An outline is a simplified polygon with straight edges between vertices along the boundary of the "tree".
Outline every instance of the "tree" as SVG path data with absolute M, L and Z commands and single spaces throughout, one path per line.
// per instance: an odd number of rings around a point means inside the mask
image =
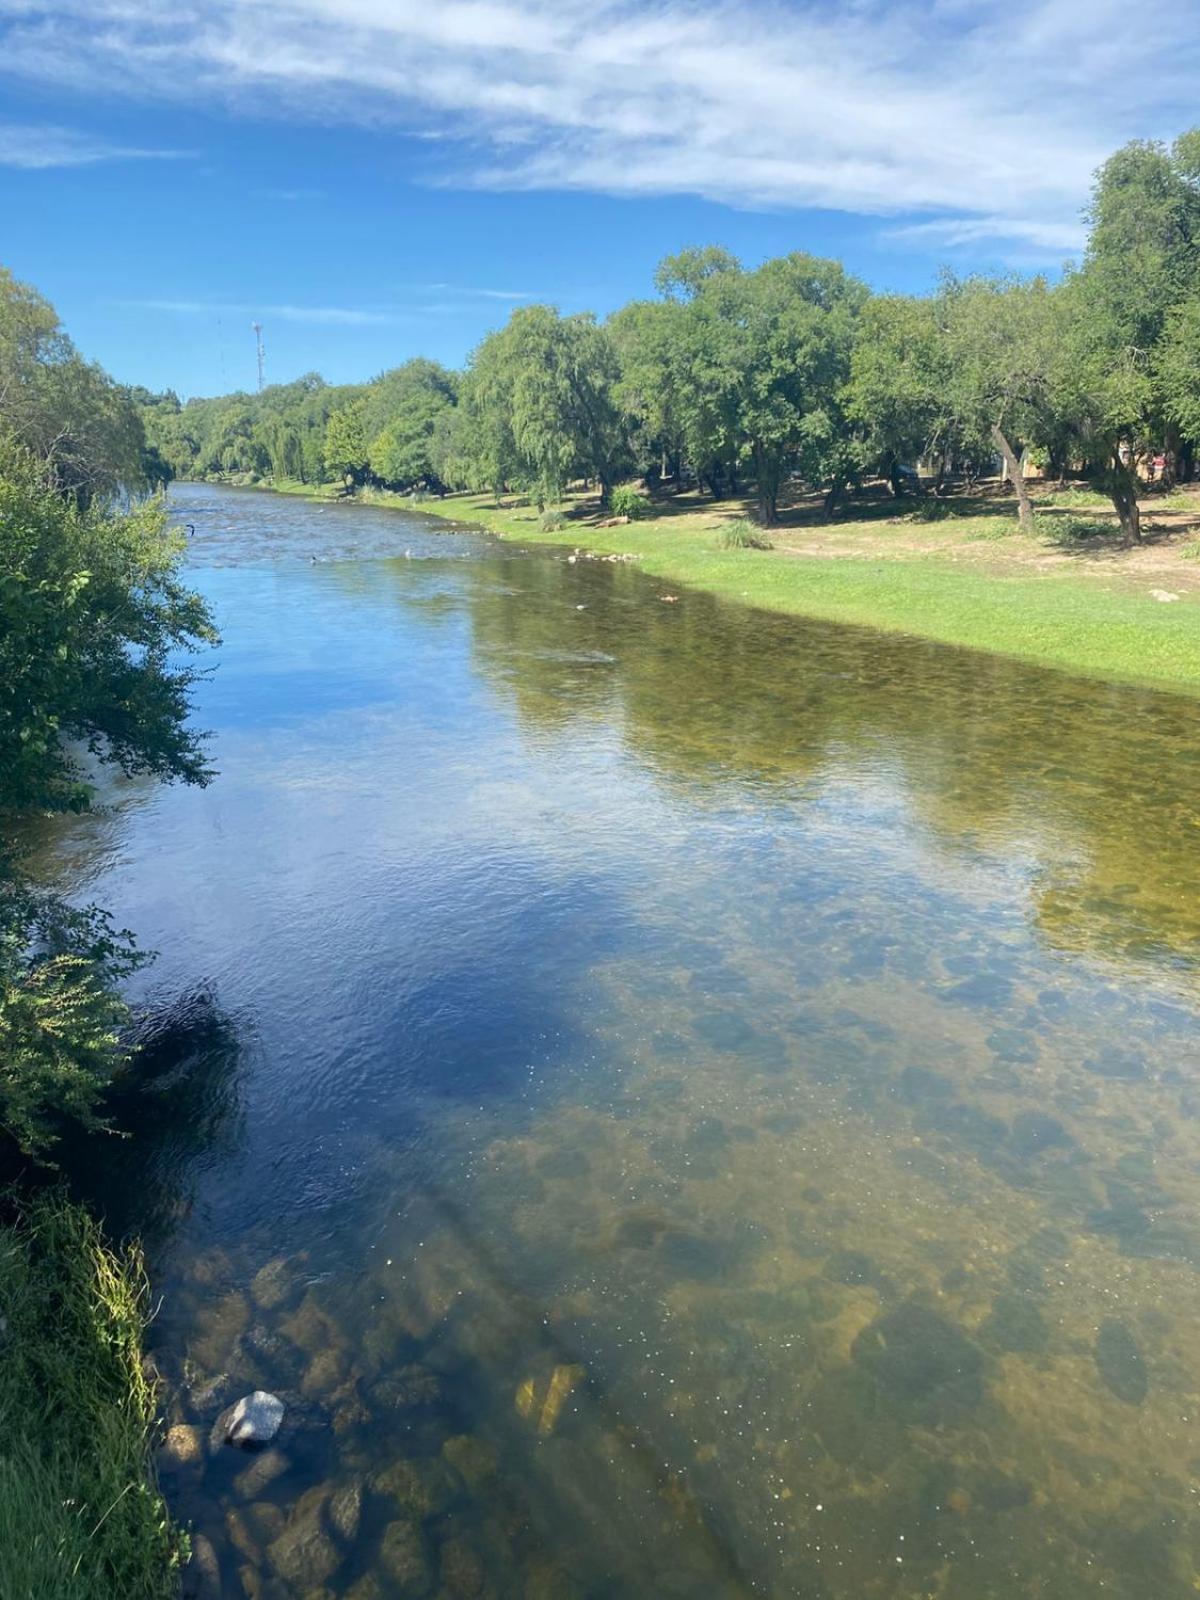
M 442 480 L 436 470 L 431 455 L 432 440 L 444 415 L 454 409 L 457 399 L 457 386 L 452 374 L 435 362 L 417 358 L 384 375 L 373 384 L 364 403 L 364 427 L 368 440 L 371 475 L 388 484 L 403 488 L 425 482 L 441 488 Z
M 862 434 L 864 462 L 887 478 L 895 496 L 902 494 L 901 465 L 947 449 L 952 437 L 946 346 L 931 299 L 916 296 L 888 295 L 869 299 L 861 309 L 856 330 L 847 403 L 848 416 Z
M 367 441 L 363 420 L 363 402 L 355 400 L 333 412 L 329 417 L 325 431 L 323 460 L 327 471 L 359 485 L 365 477 L 368 465 Z
M 1181 368 L 1178 359 L 1164 358 L 1165 345 L 1186 330 L 1186 304 L 1200 284 L 1200 129 L 1182 136 L 1170 149 L 1156 142 L 1131 142 L 1113 155 L 1098 172 L 1090 212 L 1091 232 L 1083 266 L 1066 280 L 1062 292 L 1066 315 L 1060 360 L 1060 407 L 1070 418 L 1094 482 L 1112 497 L 1126 544 L 1141 540 L 1137 464 L 1178 422 Z M 1178 435 L 1164 441 L 1174 456 Z
M 629 459 L 626 432 L 615 392 L 620 374 L 613 338 L 589 313 L 565 317 L 549 306 L 528 306 L 514 312 L 505 328 L 487 337 L 472 356 L 462 394 L 477 477 L 499 489 L 514 479 L 535 490 L 541 503 L 560 498 L 567 483 L 578 475 L 597 479 L 604 502 Z
M 122 771 L 203 784 L 211 776 L 200 735 L 185 723 L 197 670 L 179 658 L 216 639 L 214 626 L 202 601 L 179 578 L 180 541 L 167 531 L 165 509 L 154 501 L 123 515 L 75 504 L 47 479 L 45 466 L 9 449 L 0 459 L 0 809 L 77 810 L 87 805 L 91 785 L 72 746 L 81 743 L 94 758 L 116 764 Z
M 942 371 L 955 424 L 966 447 L 987 439 L 1000 454 L 1017 498 L 1020 524 L 1028 531 L 1033 527 L 1034 515 L 1021 461 L 1024 447 L 1042 440 L 1052 410 L 1059 323 L 1050 288 L 1044 279 L 956 279 L 948 275 L 943 281 L 936 310 L 945 343 Z

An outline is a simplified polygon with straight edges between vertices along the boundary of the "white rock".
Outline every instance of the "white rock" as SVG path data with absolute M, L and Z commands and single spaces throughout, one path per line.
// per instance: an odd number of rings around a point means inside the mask
M 267 1445 L 274 1439 L 282 1423 L 285 1410 L 284 1403 L 277 1397 L 265 1391 L 257 1391 L 239 1400 L 223 1414 L 217 1425 L 226 1444 L 243 1447 Z

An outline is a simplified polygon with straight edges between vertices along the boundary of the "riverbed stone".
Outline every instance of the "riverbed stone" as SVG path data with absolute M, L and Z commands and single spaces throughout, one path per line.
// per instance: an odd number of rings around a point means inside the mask
M 392 1498 L 402 1513 L 421 1519 L 439 1515 L 451 1505 L 461 1492 L 461 1481 L 457 1473 L 441 1458 L 399 1459 L 373 1477 L 372 1487 L 378 1494 Z
M 1130 1330 L 1120 1320 L 1109 1318 L 1100 1325 L 1094 1349 L 1095 1364 L 1101 1378 L 1111 1393 L 1128 1405 L 1141 1405 L 1148 1392 L 1148 1379 L 1145 1362 L 1140 1347 Z
M 246 1296 L 239 1291 L 233 1290 L 198 1310 L 188 1341 L 188 1357 L 198 1368 L 207 1372 L 223 1371 L 233 1361 L 241 1335 L 249 1328 L 251 1321 L 250 1308 Z
M 379 1561 L 392 1587 L 389 1592 L 406 1600 L 428 1594 L 433 1586 L 433 1569 L 425 1539 L 415 1518 L 399 1518 L 390 1523 L 385 1531 L 380 1548 Z
M 364 1487 L 362 1479 L 354 1479 L 336 1489 L 329 1502 L 328 1511 L 329 1523 L 337 1537 L 346 1545 L 352 1545 L 357 1537 L 362 1515 Z
M 480 1600 L 489 1592 L 483 1559 L 474 1545 L 465 1537 L 460 1536 L 449 1540 L 442 1546 L 440 1553 L 440 1570 L 441 1588 L 439 1592 L 456 1600 Z
M 371 1399 L 379 1410 L 405 1410 L 436 1406 L 441 1396 L 441 1381 L 435 1373 L 419 1364 L 411 1363 L 377 1381 L 371 1388 Z
M 268 1556 L 272 1566 L 283 1580 L 302 1592 L 323 1584 L 336 1570 L 342 1558 L 325 1519 L 331 1495 L 328 1485 L 319 1485 L 305 1494 L 297 1503 L 282 1532 L 269 1547 Z
M 175 1424 L 167 1432 L 159 1453 L 161 1461 L 168 1466 L 176 1467 L 194 1464 L 203 1458 L 205 1429 L 197 1425 Z
M 443 1457 L 461 1476 L 470 1489 L 476 1490 L 490 1481 L 495 1475 L 497 1468 L 496 1455 L 491 1446 L 473 1435 L 457 1435 L 447 1440 L 443 1447 Z
M 285 1410 L 283 1401 L 267 1391 L 258 1390 L 243 1397 L 221 1414 L 213 1428 L 212 1439 L 217 1445 L 224 1444 L 242 1448 L 264 1447 L 275 1438 L 283 1421 Z
M 222 1590 L 220 1563 L 213 1543 L 204 1533 L 192 1533 L 191 1538 L 191 1556 L 187 1567 L 184 1572 L 181 1586 L 185 1600 L 219 1600 Z
M 330 1394 L 340 1386 L 346 1374 L 346 1359 L 341 1351 L 331 1348 L 319 1352 L 314 1356 L 305 1370 L 300 1385 L 302 1393 L 311 1398 Z
M 269 1485 L 288 1471 L 291 1464 L 287 1454 L 275 1447 L 264 1449 L 234 1480 L 233 1486 L 235 1493 L 248 1500 L 256 1500 Z
M 291 1265 L 285 1257 L 277 1257 L 258 1270 L 251 1282 L 250 1292 L 255 1304 L 263 1311 L 273 1310 L 287 1298 L 292 1282 Z
M 908 1301 L 874 1321 L 857 1336 L 852 1348 L 853 1358 L 895 1405 L 907 1410 L 943 1413 L 974 1407 L 982 1397 L 984 1362 L 980 1349 L 958 1325 L 916 1301 Z

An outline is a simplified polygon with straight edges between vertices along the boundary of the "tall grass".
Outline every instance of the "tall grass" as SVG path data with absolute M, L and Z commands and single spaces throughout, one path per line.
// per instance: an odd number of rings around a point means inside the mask
M 19 1222 L 0 1226 L 0 1530 L 0 1594 L 7 1600 L 166 1600 L 176 1593 L 182 1544 L 154 1481 L 150 1455 L 155 1425 L 155 1394 L 142 1365 L 141 1346 L 148 1313 L 148 1286 L 138 1253 L 114 1254 L 87 1213 L 60 1197 L 36 1200 Z

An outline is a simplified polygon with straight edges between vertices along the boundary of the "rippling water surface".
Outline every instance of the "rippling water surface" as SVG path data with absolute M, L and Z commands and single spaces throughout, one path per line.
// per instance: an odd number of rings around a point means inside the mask
M 138 1138 L 104 1150 L 97 1180 L 111 1215 L 146 1236 L 163 1305 L 153 1332 L 181 1455 L 162 1474 L 228 1596 L 801 1597 L 814 1600 L 1184 1597 L 1200 1588 L 1200 1037 L 1196 1030 L 1200 916 L 1200 705 L 893 638 L 769 617 L 686 592 L 671 606 L 632 568 L 519 551 L 412 516 L 183 485 L 173 500 L 226 639 L 199 703 L 221 775 L 206 792 L 124 786 L 110 812 L 68 827 L 54 869 L 163 953 L 144 984 L 160 1015 L 151 1080 L 132 1102 Z M 258 1457 L 207 1449 L 207 1431 L 226 1400 L 260 1385 L 290 1401 L 279 1449 Z

